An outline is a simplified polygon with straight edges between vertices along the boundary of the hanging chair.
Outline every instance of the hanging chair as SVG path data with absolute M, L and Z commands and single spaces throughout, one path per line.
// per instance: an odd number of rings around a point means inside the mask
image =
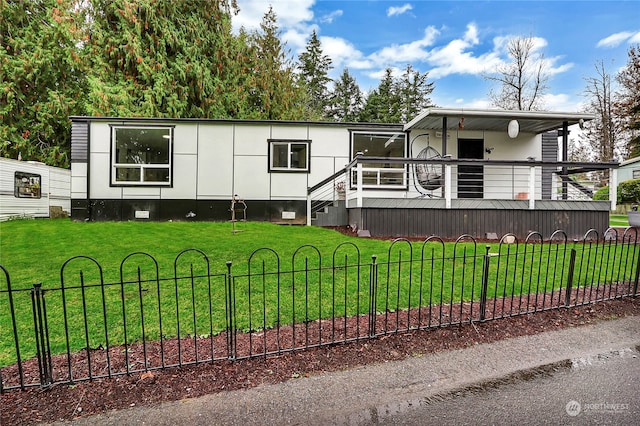
M 414 165 L 414 185 L 417 191 L 424 196 L 433 197 L 432 191 L 439 189 L 443 183 L 443 166 L 440 164 L 426 163 L 419 163 Z M 443 158 L 442 157 L 439 152 L 428 144 L 413 158 L 420 160 L 430 160 Z M 419 135 L 414 138 L 411 144 L 411 150 L 413 156 L 413 145 L 416 139 L 421 136 L 430 136 L 427 134 L 425 135 Z

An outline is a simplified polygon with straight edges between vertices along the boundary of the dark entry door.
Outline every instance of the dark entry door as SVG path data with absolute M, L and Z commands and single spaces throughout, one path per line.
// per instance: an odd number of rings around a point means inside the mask
M 458 198 L 483 198 L 483 187 L 484 183 L 483 174 L 483 165 L 460 165 L 458 168 Z M 459 159 L 484 159 L 484 143 L 483 139 L 458 139 L 458 155 Z

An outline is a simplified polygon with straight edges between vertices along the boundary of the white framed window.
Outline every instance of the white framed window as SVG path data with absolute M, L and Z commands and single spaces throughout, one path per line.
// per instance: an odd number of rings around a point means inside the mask
M 269 146 L 269 172 L 308 172 L 310 168 L 310 140 L 268 140 Z
M 112 155 L 111 184 L 115 186 L 172 186 L 172 155 L 173 127 L 165 126 L 112 126 Z
M 635 179 L 639 179 L 640 177 L 640 169 L 633 169 L 632 172 L 632 178 Z
M 351 132 L 351 146 L 352 158 L 355 158 L 356 154 L 360 152 L 366 157 L 393 158 L 402 158 L 406 157 L 406 134 L 400 131 L 398 132 Z M 402 189 L 406 187 L 406 167 L 403 163 L 396 164 L 383 162 L 371 162 L 363 163 L 363 187 L 368 188 L 389 188 Z M 356 171 L 355 167 L 352 171 L 351 182 L 353 187 L 357 183 Z

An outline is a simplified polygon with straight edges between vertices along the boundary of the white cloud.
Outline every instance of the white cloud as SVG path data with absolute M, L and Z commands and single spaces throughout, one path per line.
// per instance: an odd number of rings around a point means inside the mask
M 569 71 L 575 65 L 571 62 L 559 65 L 555 65 L 557 61 L 558 61 L 562 58 L 558 56 L 551 58 L 545 58 L 545 68 L 550 75 L 560 74 Z
M 639 31 L 634 34 L 634 35 L 630 37 L 628 41 L 630 44 L 639 43 L 640 43 L 640 31 Z
M 616 47 L 621 44 L 626 40 L 632 37 L 634 33 L 628 32 L 620 32 L 611 35 L 601 40 L 597 43 L 597 47 Z
M 396 63 L 404 63 L 418 61 L 424 61 L 428 56 L 428 52 L 425 48 L 434 43 L 439 31 L 432 26 L 430 26 L 425 29 L 423 38 L 406 44 L 394 44 L 370 55 L 370 59 L 381 67 L 386 67 Z
M 281 33 L 281 40 L 291 52 L 292 56 L 296 56 L 305 49 L 308 38 L 313 30 L 319 31 L 318 25 L 312 24 L 314 17 L 312 8 L 316 0 L 302 0 L 290 1 L 274 0 L 270 2 L 266 2 L 263 0 L 238 0 L 238 4 L 240 11 L 237 15 L 231 17 L 234 31 L 238 31 L 242 27 L 249 31 L 258 30 L 264 15 L 268 10 L 270 5 L 272 6 L 277 18 L 277 25 Z
M 410 10 L 414 9 L 411 5 L 407 3 L 402 6 L 396 7 L 389 7 L 387 11 L 387 16 L 389 17 L 403 14 Z
M 336 10 L 328 14 L 321 17 L 320 18 L 320 22 L 325 23 L 329 23 L 329 24 L 333 23 L 334 19 L 335 19 L 343 15 L 343 11 L 341 10 Z
M 351 70 L 358 69 L 368 69 L 373 66 L 372 62 L 363 55 L 362 52 L 355 48 L 355 46 L 346 40 L 341 38 L 320 36 L 320 40 L 323 53 L 329 56 L 332 60 L 332 65 L 337 73 L 340 73 L 345 66 Z
M 626 31 L 624 32 L 618 32 L 598 41 L 596 47 L 616 47 L 623 43 L 626 40 L 634 38 L 640 36 L 640 32 L 636 33 Z
M 312 20 L 314 16 L 312 8 L 316 0 L 276 1 L 266 2 L 263 0 L 237 0 L 240 11 L 238 14 L 232 17 L 233 29 L 237 32 L 241 26 L 248 30 L 258 29 L 264 15 L 268 10 L 271 5 L 277 17 L 277 21 L 279 28 L 293 28 L 306 25 L 304 23 Z
M 479 43 L 478 29 L 474 23 L 469 23 L 462 39 L 454 39 L 442 47 L 436 48 L 430 51 L 427 58 L 427 62 L 435 67 L 428 72 L 431 78 L 440 78 L 452 74 L 464 74 L 477 75 L 489 69 L 495 69 L 502 63 L 498 53 L 501 47 L 501 40 L 494 41 L 494 49 L 478 56 L 474 56 L 474 53 L 469 49 Z
M 580 110 L 581 104 L 577 102 L 575 98 L 563 93 L 557 94 L 547 94 L 543 95 L 541 99 L 545 110 L 550 111 L 556 111 L 571 112 Z

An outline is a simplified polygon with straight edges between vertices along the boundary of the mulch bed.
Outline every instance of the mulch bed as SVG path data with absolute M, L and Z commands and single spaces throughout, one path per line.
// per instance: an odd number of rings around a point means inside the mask
M 509 316 L 493 321 L 402 332 L 367 340 L 354 341 L 275 355 L 231 361 L 224 359 L 209 363 L 171 368 L 164 370 L 144 371 L 145 358 L 148 367 L 161 365 L 159 343 L 128 347 L 128 358 L 124 357 L 122 347 L 110 348 L 112 371 L 126 371 L 126 361 L 131 370 L 142 370 L 130 374 L 81 382 L 71 385 L 53 385 L 46 389 L 34 388 L 7 391 L 0 396 L 0 424 L 28 424 L 72 419 L 110 410 L 177 400 L 230 390 L 245 389 L 264 384 L 276 383 L 325 372 L 342 370 L 372 363 L 396 360 L 431 352 L 462 348 L 507 338 L 591 323 L 595 321 L 640 314 L 640 298 L 626 298 L 576 307 L 542 311 L 527 315 Z M 336 329 L 325 321 L 308 323 L 310 333 L 304 334 L 306 325 L 298 326 L 295 339 L 291 328 L 282 327 L 267 334 L 254 333 L 240 336 L 237 346 L 240 355 L 272 349 L 285 348 L 285 342 L 311 338 L 309 347 L 319 338 L 325 328 L 330 329 L 334 340 L 346 337 L 341 319 L 336 320 Z M 208 341 L 200 342 L 192 339 L 164 340 L 165 365 L 176 362 L 186 363 L 197 355 L 202 359 L 211 358 L 211 346 Z M 99 357 L 106 358 L 106 350 L 98 349 L 71 354 L 71 367 L 75 377 L 87 375 L 88 356 L 92 356 L 92 375 L 107 374 Z M 408 321 L 417 321 L 418 310 L 408 315 L 404 312 L 379 315 L 376 321 L 382 331 Z M 53 357 L 54 377 L 68 377 L 67 355 Z M 37 362 L 23 362 L 25 377 L 38 378 Z M 492 304 L 489 308 L 496 317 L 512 312 L 512 307 Z M 361 335 L 367 333 L 367 320 L 359 316 L 347 320 L 359 322 Z M 220 335 L 214 347 L 226 350 L 226 336 Z M 11 368 L 6 368 L 1 371 L 6 385 Z M 459 311 L 464 316 L 471 308 L 470 304 Z M 421 312 L 422 321 L 430 317 L 428 312 Z M 458 311 L 459 305 L 451 312 Z

